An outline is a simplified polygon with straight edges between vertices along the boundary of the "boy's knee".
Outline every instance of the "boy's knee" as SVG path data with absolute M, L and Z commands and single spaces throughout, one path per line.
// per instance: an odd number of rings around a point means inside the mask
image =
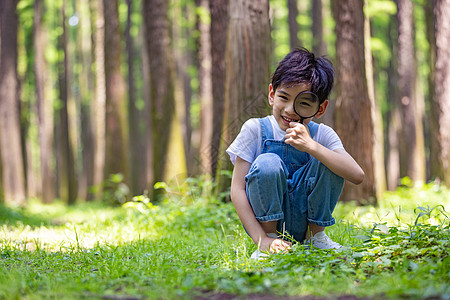
M 258 170 L 258 173 L 262 175 L 271 175 L 275 174 L 284 173 L 285 166 L 284 168 L 283 164 L 284 164 L 281 159 L 277 154 L 271 153 L 263 153 L 256 158 L 250 170 L 250 173 L 255 170 Z

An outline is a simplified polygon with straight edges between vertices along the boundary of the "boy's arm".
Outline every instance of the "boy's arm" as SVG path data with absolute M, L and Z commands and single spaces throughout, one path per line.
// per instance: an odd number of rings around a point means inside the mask
M 291 145 L 297 149 L 308 153 L 321 162 L 337 175 L 355 184 L 360 184 L 364 179 L 365 175 L 363 170 L 353 158 L 343 149 L 330 150 L 312 139 L 306 126 L 302 124 L 292 122 L 291 127 L 287 131 L 285 142 Z
M 277 252 L 285 249 L 289 246 L 287 242 L 279 243 L 281 242 L 273 243 L 273 242 L 279 239 L 274 239 L 267 236 L 261 225 L 257 220 L 252 209 L 247 197 L 246 190 L 245 176 L 248 174 L 251 164 L 237 156 L 234 168 L 231 186 L 231 198 L 237 213 L 243 225 L 255 244 L 260 245 L 260 249 L 266 251 Z

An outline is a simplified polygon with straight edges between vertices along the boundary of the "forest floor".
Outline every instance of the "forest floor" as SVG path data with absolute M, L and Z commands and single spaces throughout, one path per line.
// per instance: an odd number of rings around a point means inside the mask
M 335 211 L 336 225 L 327 228 L 327 235 L 346 247 L 336 251 L 315 250 L 296 243 L 288 254 L 275 254 L 262 261 L 251 260 L 250 256 L 256 248 L 241 226 L 231 203 L 224 203 L 213 198 L 207 183 L 192 179 L 180 187 L 167 188 L 167 198 L 155 204 L 144 196 L 135 197 L 134 201 L 118 206 L 108 206 L 98 203 L 82 203 L 69 207 L 57 202 L 47 206 L 31 200 L 25 209 L 16 209 L 0 206 L 0 299 L 199 299 L 229 300 L 234 299 L 266 300 L 271 299 L 294 300 L 319 300 L 328 299 L 351 300 L 376 299 L 450 299 L 450 200 L 450 193 L 445 188 L 431 184 L 419 188 L 403 187 L 388 193 L 376 205 L 357 206 L 353 203 L 339 203 Z

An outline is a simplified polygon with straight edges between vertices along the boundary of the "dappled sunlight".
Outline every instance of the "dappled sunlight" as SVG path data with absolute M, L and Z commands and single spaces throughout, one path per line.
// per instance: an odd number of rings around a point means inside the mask
M 0 227 L 0 246 L 8 245 L 16 247 L 24 251 L 32 251 L 39 249 L 50 251 L 64 251 L 76 249 L 89 249 L 106 245 L 119 245 L 143 239 L 151 240 L 159 238 L 162 234 L 157 231 L 151 218 L 139 221 L 142 217 L 125 208 L 97 207 L 82 206 L 73 209 L 64 207 L 59 204 L 45 205 L 33 203 L 27 211 L 31 215 L 46 215 L 45 220 L 51 224 L 36 226 L 24 225 L 21 221 L 14 224 L 5 224 Z M 49 210 L 52 212 L 49 217 Z
M 390 191 L 385 193 L 382 199 L 379 200 L 376 206 L 369 205 L 365 206 L 360 206 L 355 203 L 348 203 L 338 202 L 334 214 L 335 218 L 342 220 L 346 223 L 360 226 L 361 227 L 372 227 L 374 223 L 383 224 L 387 226 L 399 226 L 403 228 L 409 226 L 406 224 L 414 224 L 417 218 L 419 213 L 436 208 L 427 216 L 426 223 L 433 225 L 438 225 L 445 221 L 449 221 L 448 216 L 450 216 L 450 191 L 444 187 L 431 183 L 426 185 L 410 187 L 401 187 L 394 191 Z

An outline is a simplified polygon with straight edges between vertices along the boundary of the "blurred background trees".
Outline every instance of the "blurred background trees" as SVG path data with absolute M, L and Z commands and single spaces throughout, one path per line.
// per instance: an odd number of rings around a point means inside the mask
M 113 0 L 1 0 L 0 5 L 0 153 L 0 200 L 11 205 L 25 205 L 27 197 L 36 197 L 47 203 L 58 198 L 68 203 L 95 199 L 110 202 L 120 202 L 143 193 L 154 196 L 154 183 L 161 181 L 180 183 L 186 178 L 206 174 L 216 180 L 218 192 L 228 189 L 231 166 L 225 151 L 246 119 L 270 114 L 267 104 L 268 83 L 276 65 L 293 47 L 305 47 L 331 59 L 336 69 L 336 84 L 326 116 L 319 121 L 333 126 L 341 137 L 347 149 L 363 167 L 368 177 L 362 186 L 346 185 L 342 200 L 373 201 L 387 188 L 394 189 L 401 184 L 420 184 L 434 179 L 450 187 L 450 52 L 449 0 L 388 0 L 354 1 L 317 0 L 303 1 L 281 0 Z

